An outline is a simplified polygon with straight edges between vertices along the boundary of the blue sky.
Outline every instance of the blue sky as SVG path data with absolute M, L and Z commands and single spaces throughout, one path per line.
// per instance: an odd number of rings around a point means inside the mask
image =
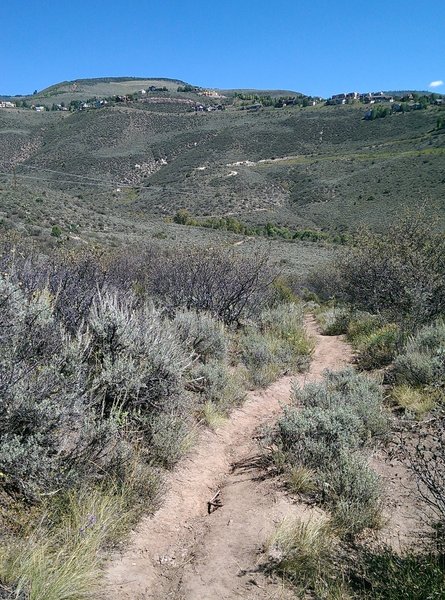
M 87 77 L 116 76 L 172 77 L 207 87 L 236 88 L 289 89 L 320 96 L 351 90 L 363 91 L 387 89 L 427 89 L 431 82 L 439 83 L 432 90 L 445 93 L 445 46 L 445 2 L 437 0 L 427 3 L 416 0 L 402 0 L 362 2 L 342 0 L 252 0 L 248 1 L 176 0 L 76 1 L 26 0 L 5 2 L 0 12 L 1 39 L 0 94 L 28 93 L 61 81 Z

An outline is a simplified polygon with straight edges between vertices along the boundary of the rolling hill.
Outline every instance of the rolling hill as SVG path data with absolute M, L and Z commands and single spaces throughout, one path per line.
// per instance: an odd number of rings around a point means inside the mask
M 244 223 L 264 225 L 271 223 L 295 229 L 311 229 L 346 233 L 365 223 L 382 230 L 405 209 L 421 206 L 445 226 L 445 129 L 436 129 L 438 118 L 444 114 L 444 106 L 429 106 L 422 110 L 396 113 L 370 121 L 362 119 L 367 108 L 362 104 L 327 106 L 322 101 L 313 106 L 290 105 L 278 108 L 258 104 L 255 98 L 303 95 L 286 91 L 227 90 L 204 96 L 202 90 L 178 80 L 121 78 L 107 78 L 60 83 L 29 97 L 16 99 L 20 104 L 60 108 L 41 112 L 22 107 L 0 109 L 0 138 L 3 150 L 0 156 L 0 218 L 3 229 L 14 228 L 33 236 L 50 239 L 53 227 L 82 240 L 97 239 L 119 244 L 124 239 L 140 239 L 148 232 L 161 238 L 179 226 L 165 222 L 183 207 L 196 217 L 232 215 Z M 84 110 L 59 110 L 73 102 L 89 104 Z M 108 103 L 94 109 L 94 102 L 108 97 Z M 198 231 L 196 237 L 217 235 L 213 232 Z

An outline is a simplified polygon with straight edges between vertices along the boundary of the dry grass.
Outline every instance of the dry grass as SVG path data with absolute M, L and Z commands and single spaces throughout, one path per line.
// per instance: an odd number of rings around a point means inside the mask
M 288 486 L 291 492 L 297 494 L 307 494 L 315 491 L 317 487 L 315 473 L 311 470 L 302 466 L 294 466 L 290 468 L 287 479 Z
M 99 490 L 87 490 L 79 494 L 72 493 L 67 496 L 61 521 L 53 527 L 48 528 L 41 524 L 31 531 L 28 538 L 5 543 L 0 550 L 0 580 L 16 588 L 18 593 L 26 593 L 28 600 L 82 600 L 88 598 L 98 589 L 102 567 L 100 549 L 106 544 L 113 542 L 121 533 L 128 514 L 126 510 L 127 500 L 124 494 L 115 494 Z
M 203 406 L 201 412 L 202 418 L 207 425 L 212 429 L 216 429 L 224 424 L 227 420 L 226 416 L 219 411 L 217 406 L 211 401 L 207 401 Z
M 267 543 L 266 547 L 272 569 L 290 580 L 302 589 L 314 588 L 318 586 L 321 581 L 325 580 L 330 569 L 330 558 L 335 550 L 335 541 L 329 521 L 323 516 L 306 521 L 299 519 L 287 519 L 283 520 Z
M 392 398 L 396 404 L 400 406 L 419 419 L 435 407 L 435 400 L 432 393 L 421 389 L 412 387 L 408 385 L 398 385 L 392 391 Z

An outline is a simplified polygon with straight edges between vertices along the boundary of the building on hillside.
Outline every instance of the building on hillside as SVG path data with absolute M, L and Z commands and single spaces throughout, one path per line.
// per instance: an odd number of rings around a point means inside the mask
M 16 106 L 17 105 L 13 103 L 8 101 L 0 101 L 0 108 L 15 108 Z
M 336 94 L 327 100 L 327 104 L 330 105 L 342 105 L 346 104 L 346 94 L 342 93 L 344 94 Z
M 384 94 L 383 92 L 378 92 L 380 93 L 376 93 L 370 94 L 370 98 L 369 101 L 371 104 L 378 103 L 383 103 L 387 102 L 391 103 L 394 102 L 394 98 L 392 96 Z

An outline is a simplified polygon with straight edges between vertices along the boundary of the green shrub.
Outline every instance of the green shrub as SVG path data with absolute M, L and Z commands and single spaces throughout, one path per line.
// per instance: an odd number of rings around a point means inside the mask
M 60 238 L 62 234 L 62 230 L 59 225 L 54 225 L 51 230 L 51 236 L 58 238 Z
M 357 311 L 358 312 L 353 313 L 347 328 L 347 340 L 354 344 L 359 343 L 361 339 L 370 335 L 384 325 L 382 317 L 378 315 L 373 315 L 369 313 Z
M 383 547 L 373 550 L 361 550 L 357 558 L 356 567 L 352 569 L 349 578 L 353 591 L 364 600 L 440 600 L 445 597 L 445 579 L 443 567 L 438 556 L 424 555 L 417 552 L 405 551 L 401 555 L 388 547 Z
M 347 331 L 351 316 L 351 312 L 349 309 L 342 307 L 334 307 L 325 309 L 316 313 L 317 322 L 320 326 L 321 330 L 324 335 L 338 335 L 345 334 Z
M 295 383 L 292 390 L 292 399 L 294 403 L 301 404 L 306 407 L 315 407 L 325 410 L 330 410 L 339 407 L 349 408 L 353 413 L 357 415 L 364 426 L 364 440 L 374 436 L 380 436 L 388 431 L 388 418 L 383 408 L 383 391 L 377 381 L 357 372 L 350 367 L 341 371 L 325 371 L 323 382 L 307 384 L 304 388 Z
M 342 453 L 337 463 L 333 465 L 326 477 L 330 490 L 328 504 L 332 505 L 332 521 L 334 526 L 341 533 L 342 537 L 352 538 L 366 528 L 375 528 L 381 526 L 381 488 L 378 476 L 372 471 L 363 457 L 356 454 Z
M 445 379 L 445 324 L 442 320 L 422 328 L 408 340 L 402 353 L 395 358 L 393 370 L 396 381 L 401 384 L 406 384 L 414 386 L 433 386 L 440 387 L 444 385 Z
M 357 350 L 356 361 L 359 367 L 366 370 L 377 369 L 389 365 L 393 360 L 400 342 L 400 329 L 398 325 L 390 323 L 365 336 L 362 336 L 357 344 Z

